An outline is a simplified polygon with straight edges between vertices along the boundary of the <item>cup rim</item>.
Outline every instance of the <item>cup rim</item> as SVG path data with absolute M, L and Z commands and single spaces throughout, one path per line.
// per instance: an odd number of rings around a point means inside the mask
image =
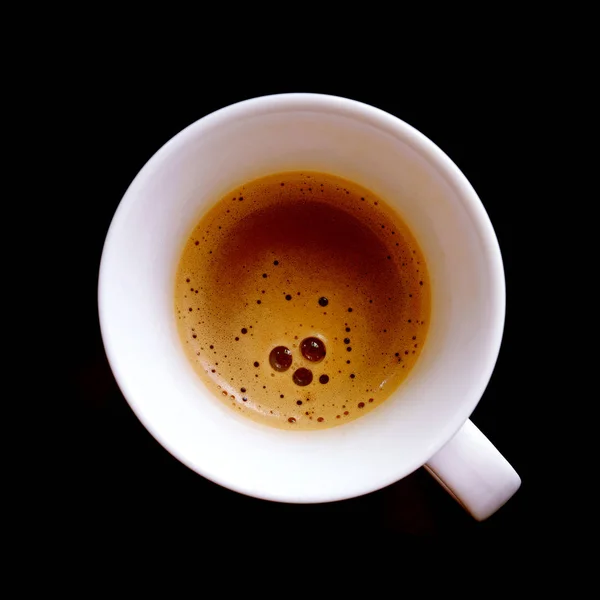
M 101 333 L 107 358 L 116 381 L 131 409 L 151 435 L 172 455 L 195 472 L 218 484 L 238 492 L 266 500 L 285 502 L 310 503 L 337 501 L 376 491 L 401 479 L 422 466 L 446 444 L 459 430 L 478 404 L 491 378 L 500 350 L 506 311 L 506 294 L 503 262 L 496 234 L 484 206 L 470 183 L 454 162 L 432 141 L 419 131 L 401 119 L 382 110 L 359 101 L 332 95 L 311 93 L 283 93 L 256 97 L 223 107 L 193 122 L 163 144 L 138 172 L 126 190 L 115 212 L 105 239 L 100 265 L 98 281 L 98 308 Z M 108 330 L 109 316 L 103 306 L 103 282 L 107 276 L 106 254 L 119 223 L 125 216 L 132 190 L 138 181 L 159 166 L 169 154 L 195 137 L 206 127 L 217 127 L 222 123 L 265 113 L 286 112 L 295 110 L 333 112 L 355 119 L 400 139 L 434 167 L 460 199 L 486 251 L 486 263 L 489 270 L 495 304 L 488 332 L 487 355 L 477 378 L 472 383 L 469 402 L 463 402 L 448 421 L 434 444 L 430 444 L 421 455 L 415 455 L 408 468 L 375 485 L 367 485 L 360 493 L 322 494 L 312 491 L 305 498 L 291 499 L 283 493 L 249 491 L 231 481 L 227 481 L 214 474 L 204 473 L 170 442 L 161 435 L 143 413 L 128 387 L 127 380 L 115 350 L 116 341 Z

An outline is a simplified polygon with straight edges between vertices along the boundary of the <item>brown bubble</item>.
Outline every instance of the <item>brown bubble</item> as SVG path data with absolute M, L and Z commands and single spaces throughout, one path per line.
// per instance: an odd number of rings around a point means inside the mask
M 293 375 L 293 380 L 296 385 L 303 386 L 309 385 L 313 381 L 313 376 L 312 372 L 308 369 L 302 367 L 296 370 Z
M 192 312 L 193 310 L 194 309 L 190 307 L 189 310 L 189 312 Z
M 322 384 L 327 384 L 329 381 L 329 376 L 325 374 L 324 374 L 319 377 L 319 382 Z
M 261 300 L 257 300 L 257 304 L 261 304 Z
M 289 423 L 295 423 L 296 421 L 297 420 L 293 417 L 289 417 L 288 420 Z
M 246 388 L 242 387 L 241 389 L 240 387 L 240 391 L 243 393 L 247 392 L 246 391 Z
M 350 327 L 346 327 L 345 330 L 346 332 L 350 332 L 351 331 Z
M 267 274 L 265 273 L 263 273 L 262 276 L 263 278 L 267 278 Z
M 349 352 L 353 350 L 352 349 L 349 345 L 347 348 L 348 353 Z
M 324 418 L 322 417 L 318 417 L 317 420 L 319 422 L 323 422 L 324 420 Z
M 345 338 L 344 340 L 344 344 L 350 344 L 350 340 L 349 338 Z
M 278 372 L 283 372 L 289 369 L 292 363 L 293 359 L 291 351 L 287 347 L 283 346 L 277 346 L 270 351 L 269 360 L 270 364 L 273 369 Z
M 242 334 L 247 334 L 248 330 L 246 328 L 242 328 L 241 331 Z
M 209 347 L 210 349 L 214 349 L 214 345 L 210 345 Z
M 344 411 L 344 413 L 343 414 L 347 416 L 348 414 L 349 416 L 349 411 Z
M 191 336 L 195 339 L 198 337 L 196 336 L 198 335 L 194 334 Z
M 190 281 L 190 279 L 188 278 L 186 278 L 186 282 L 189 283 Z
M 290 301 L 292 298 L 293 297 L 289 294 L 288 294 L 285 296 L 286 300 Z
M 247 402 L 248 398 L 247 400 L 247 397 L 243 397 L 242 400 L 243 402 Z
M 355 378 L 355 374 L 353 372 L 351 375 L 350 373 L 350 378 L 354 379 Z
M 314 337 L 310 337 L 303 340 L 300 345 L 302 355 L 308 360 L 312 362 L 320 362 L 326 356 L 326 350 L 324 342 L 318 338 Z
M 359 402 L 358 404 L 358 408 L 362 408 L 360 409 L 364 408 L 365 404 L 364 402 Z
M 373 398 L 369 398 L 368 402 L 371 403 L 375 400 Z
M 279 265 L 279 261 L 277 260 L 275 260 L 273 264 L 276 266 Z
M 254 364 L 254 367 L 259 367 L 259 363 L 260 362 L 256 361 L 252 364 Z
M 302 400 L 298 400 L 297 399 L 296 404 L 299 406 L 303 404 Z
M 235 337 L 235 341 L 239 341 L 240 338 L 239 337 Z
M 329 301 L 326 297 L 323 297 L 319 298 L 318 302 L 320 306 L 324 307 L 328 305 Z

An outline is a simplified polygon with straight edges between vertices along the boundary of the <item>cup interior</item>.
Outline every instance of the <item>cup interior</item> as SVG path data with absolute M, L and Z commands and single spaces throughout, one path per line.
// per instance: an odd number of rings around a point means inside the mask
M 504 276 L 497 239 L 480 200 L 462 173 L 438 147 L 403 121 L 372 107 L 342 98 L 308 94 L 289 94 L 252 99 L 223 109 L 192 124 L 162 147 L 145 165 L 124 195 L 107 235 L 100 269 L 99 308 L 102 333 L 107 355 L 122 392 L 141 422 L 168 451 L 199 474 L 234 490 L 265 499 L 293 502 L 319 502 L 348 498 L 378 489 L 403 477 L 425 463 L 456 432 L 471 413 L 486 387 L 499 351 L 505 312 Z M 290 432 L 255 423 L 227 407 L 201 383 L 185 356 L 178 336 L 174 311 L 175 272 L 185 241 L 203 214 L 228 191 L 252 179 L 276 172 L 302 169 L 332 173 L 354 181 L 375 192 L 400 214 L 413 232 L 425 255 L 431 279 L 432 311 L 428 335 L 421 356 L 408 377 L 392 397 L 362 418 L 324 431 Z

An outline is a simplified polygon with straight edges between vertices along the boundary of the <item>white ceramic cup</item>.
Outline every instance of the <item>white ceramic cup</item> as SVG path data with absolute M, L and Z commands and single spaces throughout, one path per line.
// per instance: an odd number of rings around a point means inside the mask
M 155 438 L 175 457 L 202 476 L 238 492 L 269 500 L 302 503 L 333 501 L 361 495 L 394 483 L 424 465 L 476 519 L 483 520 L 505 503 L 521 485 L 518 474 L 468 418 L 485 390 L 499 352 L 505 315 L 505 283 L 499 246 L 492 225 L 475 191 L 454 163 L 424 135 L 394 116 L 357 101 L 317 94 L 284 94 L 257 98 L 223 108 L 195 122 L 166 143 L 140 171 L 125 194 L 112 221 L 104 246 L 99 277 L 99 313 L 104 345 L 116 380 L 136 415 Z M 355 421 L 321 431 L 285 431 L 258 424 L 234 412 L 211 393 L 198 378 L 185 355 L 177 331 L 174 304 L 175 273 L 184 244 L 197 222 L 226 192 L 250 180 L 275 172 L 305 169 L 330 173 L 358 182 L 387 201 L 409 225 L 424 252 L 431 279 L 432 306 L 428 335 L 421 355 L 407 379 L 385 403 Z

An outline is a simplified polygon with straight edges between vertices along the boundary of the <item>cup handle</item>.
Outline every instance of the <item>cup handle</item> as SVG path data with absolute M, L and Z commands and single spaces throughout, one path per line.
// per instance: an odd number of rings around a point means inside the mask
M 520 487 L 521 479 L 514 469 L 495 447 L 471 421 L 467 420 L 454 437 L 425 464 L 426 469 L 446 490 L 458 502 L 478 521 L 485 520 L 505 504 Z

